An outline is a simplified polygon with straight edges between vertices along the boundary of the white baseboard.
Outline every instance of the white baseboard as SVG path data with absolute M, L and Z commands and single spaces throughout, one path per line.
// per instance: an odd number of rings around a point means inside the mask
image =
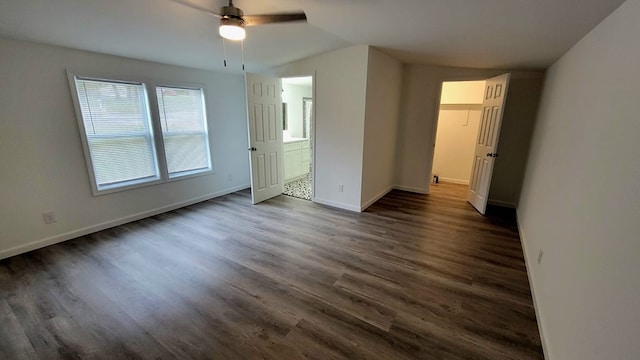
M 375 196 L 371 199 L 365 203 L 361 205 L 360 211 L 362 212 L 363 211 L 370 206 L 376 202 L 390 192 L 395 187 L 391 186 L 387 188 L 387 189 Z
M 324 199 L 316 197 L 313 200 L 314 202 L 325 205 L 351 211 L 357 212 L 361 212 L 360 206 L 356 206 L 325 199 Z
M 399 185 L 394 185 L 393 188 L 398 190 L 416 193 L 423 194 L 428 194 L 428 189 L 426 188 L 422 188 L 410 187 Z
M 79 237 L 106 229 L 124 224 L 170 211 L 238 191 L 243 190 L 250 187 L 250 185 L 243 185 L 223 190 L 195 198 L 162 207 L 141 212 L 105 222 L 49 237 L 24 244 L 0 251 L 0 259 L 6 258 L 30 251 Z
M 542 345 L 544 358 L 548 360 L 552 358 L 549 356 L 547 343 L 544 334 L 544 329 L 539 309 L 538 303 L 536 299 L 534 283 L 533 278 L 534 276 L 531 270 L 532 266 L 529 262 L 527 254 L 525 237 L 521 228 L 518 213 L 516 208 L 516 216 L 519 235 L 521 241 L 521 245 L 523 252 L 527 274 L 533 301 L 536 318 Z
M 488 199 L 487 203 L 490 205 L 498 206 L 503 207 L 515 209 L 517 207 L 515 203 L 505 201 L 490 199 Z
M 457 184 L 465 185 L 469 185 L 469 180 L 455 179 L 451 178 L 439 177 L 439 181 L 442 182 Z

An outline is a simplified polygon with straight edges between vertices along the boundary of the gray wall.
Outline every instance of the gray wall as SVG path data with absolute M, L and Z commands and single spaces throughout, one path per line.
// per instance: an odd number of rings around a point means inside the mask
M 395 156 L 401 96 L 402 64 L 394 58 L 370 46 L 367 69 L 366 101 L 364 131 L 362 182 L 361 210 L 372 204 L 393 188 L 395 177 Z
M 509 85 L 507 101 L 505 107 L 497 152 L 499 156 L 495 162 L 489 195 L 489 201 L 496 204 L 515 207 L 518 203 L 534 126 L 538 109 L 543 83 L 543 76 L 539 73 L 526 73 L 514 72 Z
M 538 314 L 546 344 L 547 359 L 562 360 L 638 359 L 640 352 L 640 310 L 640 236 L 638 230 L 640 215 L 640 73 L 639 69 L 640 59 L 640 0 L 630 0 L 625 3 L 584 38 L 549 69 L 536 126 L 518 211 L 519 223 Z M 541 263 L 536 263 L 540 249 L 544 251 Z
M 0 181 L 0 258 L 5 257 L 187 204 L 246 187 L 249 183 L 247 147 L 247 134 L 244 81 L 242 76 L 183 68 L 63 48 L 10 40 L 0 39 Z M 81 75 L 125 78 L 130 77 L 203 84 L 205 88 L 214 174 L 94 197 L 92 193 L 66 74 L 67 68 Z M 57 223 L 48 225 L 43 224 L 42 211 L 54 210 L 57 216 Z
M 361 194 L 364 128 L 366 96 L 368 46 L 359 45 L 319 55 L 284 65 L 272 70 L 279 76 L 289 77 L 315 74 L 314 84 L 315 88 L 314 102 L 315 112 L 314 166 L 315 176 L 315 201 L 321 203 L 354 211 L 361 211 Z M 339 185 L 343 185 L 343 192 L 339 191 Z
M 499 156 L 496 161 L 489 200 L 500 204 L 515 206 L 518 200 L 518 196 L 527 156 L 530 132 L 534 122 L 541 86 L 544 76 L 544 72 L 535 72 L 500 70 L 486 70 L 442 67 L 422 65 L 405 65 L 403 72 L 403 84 L 401 109 L 396 156 L 396 187 L 405 190 L 424 193 L 428 193 L 431 174 L 441 81 L 482 80 L 508 72 L 512 73 L 499 143 Z

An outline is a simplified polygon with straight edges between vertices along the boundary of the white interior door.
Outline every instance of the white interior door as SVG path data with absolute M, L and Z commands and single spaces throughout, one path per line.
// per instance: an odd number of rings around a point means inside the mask
M 510 74 L 505 74 L 487 80 L 482 108 L 482 115 L 478 133 L 468 195 L 468 200 L 481 214 L 485 214 L 488 197 L 496 154 L 504 107 L 506 99 Z
M 247 74 L 246 80 L 249 144 L 251 179 L 252 201 L 255 204 L 284 193 L 283 146 L 281 79 L 255 74 Z

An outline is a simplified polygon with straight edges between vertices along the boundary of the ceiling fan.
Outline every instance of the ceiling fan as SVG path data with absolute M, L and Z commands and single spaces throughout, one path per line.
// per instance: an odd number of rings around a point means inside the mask
M 296 13 L 267 14 L 263 15 L 249 15 L 245 16 L 242 10 L 234 6 L 232 0 L 229 0 L 228 5 L 220 8 L 219 12 L 207 8 L 191 2 L 187 0 L 172 0 L 172 1 L 220 18 L 219 34 L 225 39 L 234 40 L 242 40 L 246 37 L 245 26 L 252 26 L 275 23 L 297 22 L 302 21 L 306 22 L 307 18 L 304 12 Z

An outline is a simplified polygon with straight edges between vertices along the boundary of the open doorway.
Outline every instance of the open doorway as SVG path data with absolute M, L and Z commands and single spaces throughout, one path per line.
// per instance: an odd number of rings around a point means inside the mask
M 301 77 L 288 77 L 282 78 L 282 103 L 284 166 L 284 194 L 311 201 L 313 197 L 313 116 L 314 112 L 313 101 L 313 76 L 303 76 Z
M 476 141 L 478 133 L 482 111 L 483 96 L 486 82 L 482 81 L 465 81 L 443 82 L 440 100 L 432 172 L 434 181 L 469 186 L 473 165 Z
M 445 181 L 468 185 L 467 201 L 483 215 L 486 210 L 493 171 L 496 158 L 501 125 L 508 89 L 510 74 L 506 73 L 483 81 L 446 81 L 442 83 L 439 113 L 437 124 L 432 173 L 434 182 Z

